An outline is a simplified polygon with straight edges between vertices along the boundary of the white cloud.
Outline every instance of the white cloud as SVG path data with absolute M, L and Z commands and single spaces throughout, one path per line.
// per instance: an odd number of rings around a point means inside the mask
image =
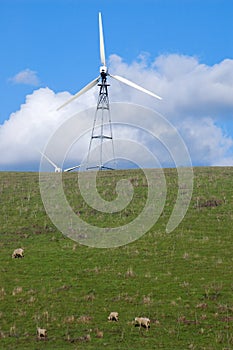
M 8 80 L 15 84 L 23 84 L 27 85 L 38 86 L 40 83 L 39 79 L 37 75 L 37 72 L 29 69 L 24 69 L 26 70 L 21 71 L 11 78 Z
M 212 116 L 219 115 L 222 111 L 232 114 L 233 108 L 233 60 L 227 59 L 213 66 L 209 66 L 199 63 L 197 59 L 198 58 L 174 54 L 166 56 L 162 55 L 156 58 L 152 64 L 145 65 L 145 60 L 133 63 L 129 65 L 122 61 L 119 56 L 113 55 L 110 58 L 110 69 L 112 73 L 124 76 L 136 82 L 163 97 L 162 102 L 153 99 L 122 85 L 119 87 L 117 92 L 122 91 L 121 98 L 125 98 L 132 101 L 146 104 L 161 111 L 171 120 L 180 116 L 192 113 L 201 116 L 208 114 Z
M 173 54 L 171 55 L 162 55 L 156 58 L 152 64 L 146 64 L 144 56 L 142 61 L 136 61 L 129 65 L 124 62 L 119 56 L 113 55 L 110 58 L 110 69 L 113 74 L 121 75 L 145 87 L 163 97 L 163 101 L 158 101 L 125 86 L 118 84 L 114 98 L 118 99 L 126 100 L 148 106 L 158 111 L 174 125 L 177 127 L 189 149 L 194 164 L 209 165 L 233 165 L 233 135 L 226 134 L 221 127 L 221 123 L 225 120 L 232 120 L 233 114 L 233 60 L 226 59 L 219 63 L 212 66 L 199 63 L 198 58 Z
M 109 62 L 109 72 L 123 76 L 139 84 L 163 97 L 162 102 L 122 84 L 109 79 L 110 85 L 110 101 L 131 102 L 157 110 L 176 127 L 182 136 L 189 150 L 194 165 L 233 165 L 233 135 L 224 133 L 221 123 L 225 119 L 231 120 L 233 112 L 233 60 L 227 59 L 213 66 L 202 64 L 194 57 L 175 55 L 159 56 L 152 63 L 148 64 L 146 56 L 130 64 L 125 63 L 119 56 L 111 55 Z M 27 96 L 25 102 L 17 112 L 11 114 L 10 119 L 0 126 L 0 150 L 1 154 L 0 169 L 4 169 L 15 164 L 39 163 L 40 156 L 37 151 L 38 148 L 43 149 L 49 137 L 54 130 L 72 115 L 91 106 L 95 106 L 99 91 L 96 87 L 65 108 L 58 112 L 55 109 L 72 96 L 67 92 L 55 93 L 48 88 L 35 90 L 33 94 Z M 79 147 L 79 160 L 87 145 L 86 138 Z M 82 120 L 82 125 L 89 125 L 90 121 Z M 18 77 L 18 81 L 25 81 L 22 75 Z M 25 76 L 30 77 L 31 71 L 27 70 Z M 151 125 L 152 130 L 160 127 L 158 125 Z M 133 140 L 138 134 L 132 133 Z M 131 132 L 129 128 L 126 132 L 127 136 Z
M 194 163 L 198 163 L 200 165 L 210 165 L 214 166 L 223 165 L 233 165 L 233 153 L 228 157 L 229 150 L 233 151 L 233 138 L 225 135 L 222 129 L 216 126 L 212 119 L 208 117 L 209 118 L 204 118 L 196 122 L 194 118 L 189 118 L 184 121 L 181 124 L 179 128 L 181 131 L 183 137 L 186 141 L 186 143 L 190 151 L 191 158 Z
M 56 129 L 68 118 L 79 111 L 85 109 L 91 105 L 95 99 L 93 92 L 87 93 L 84 99 L 81 96 L 78 104 L 74 102 L 69 108 L 65 108 L 59 112 L 55 110 L 72 96 L 67 92 L 63 92 L 55 94 L 50 88 L 41 88 L 34 91 L 33 94 L 27 96 L 25 102 L 17 112 L 11 114 L 9 119 L 2 125 L 0 125 L 0 150 L 1 154 L 0 165 L 0 169 L 3 170 L 8 168 L 15 164 L 19 168 L 21 163 L 24 167 L 28 162 L 32 164 L 36 162 L 39 166 L 40 155 L 38 150 L 43 150 L 49 138 Z

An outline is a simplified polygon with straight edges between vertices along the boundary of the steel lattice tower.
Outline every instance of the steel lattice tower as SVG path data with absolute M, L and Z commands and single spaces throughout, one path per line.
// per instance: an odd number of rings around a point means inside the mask
M 107 84 L 107 75 L 104 69 L 101 73 L 101 82 L 97 85 L 100 87 L 96 110 L 92 129 L 87 158 L 86 165 L 86 170 L 92 169 L 105 170 L 103 169 L 112 170 L 116 169 L 105 165 L 103 143 L 107 141 L 104 140 L 112 140 L 109 144 L 113 164 L 116 165 L 114 146 L 113 137 L 111 117 L 109 105 L 108 88 L 109 84 Z M 98 159 L 91 160 L 91 153 L 94 147 L 99 146 Z M 91 164 L 95 161 L 98 164 Z M 93 143 L 94 140 L 98 141 L 98 143 L 95 142 Z

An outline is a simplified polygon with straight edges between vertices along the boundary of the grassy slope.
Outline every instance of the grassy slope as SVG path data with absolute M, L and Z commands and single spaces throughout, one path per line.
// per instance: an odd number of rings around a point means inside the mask
M 0 173 L 0 235 L 0 349 L 165 349 L 169 350 L 174 349 L 233 349 L 233 298 L 232 215 L 233 209 L 232 168 L 195 168 L 194 190 L 192 200 L 187 215 L 177 229 L 170 234 L 165 234 L 165 228 L 176 197 L 176 171 L 167 169 L 165 173 L 168 186 L 167 201 L 160 219 L 148 233 L 134 243 L 116 249 L 95 249 L 79 245 L 61 235 L 46 215 L 40 197 L 37 173 Z M 140 171 L 111 172 L 103 172 L 99 179 L 99 190 L 106 199 L 114 198 L 114 189 L 116 181 L 120 178 L 129 178 L 135 187 L 135 195 L 131 207 L 127 208 L 121 215 L 112 217 L 96 213 L 85 205 L 73 190 L 77 174 L 64 174 L 64 184 L 68 198 L 74 209 L 91 222 L 101 222 L 101 225 L 108 225 L 111 219 L 114 225 L 128 221 L 137 215 L 146 195 L 145 181 Z M 134 327 L 131 322 L 135 317 L 142 315 L 149 317 L 152 323 L 149 332 Z M 48 341 L 40 341 L 36 339 L 36 326 L 48 329 Z M 25 259 L 11 259 L 12 251 L 18 247 L 25 247 Z M 107 318 L 110 311 L 119 311 L 119 323 L 108 323 Z M 103 338 L 97 338 L 97 329 L 103 332 Z M 84 338 L 89 333 L 92 341 L 86 342 Z

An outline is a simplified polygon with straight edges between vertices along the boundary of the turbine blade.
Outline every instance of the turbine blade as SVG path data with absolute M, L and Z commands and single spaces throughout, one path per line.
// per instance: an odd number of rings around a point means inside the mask
M 39 151 L 42 156 L 56 169 L 60 168 L 52 161 L 52 160 L 47 157 L 49 156 L 47 156 L 40 151 Z
M 127 79 L 117 75 L 113 75 L 109 74 L 109 76 L 117 80 L 138 90 L 147 94 L 160 100 L 162 100 L 162 98 L 161 97 L 146 89 L 140 86 L 135 83 L 132 82 Z
M 70 168 L 65 169 L 64 172 L 68 172 L 80 167 L 80 165 L 76 165 L 78 166 L 74 166 Z
M 104 41 L 103 31 L 102 18 L 101 12 L 99 12 L 99 28 L 100 44 L 100 54 L 101 64 L 104 66 L 106 66 L 105 54 Z
M 99 77 L 95 79 L 88 84 L 77 93 L 70 99 L 62 105 L 61 106 L 57 108 L 57 111 L 61 109 L 67 105 L 80 96 L 91 89 L 92 87 L 96 85 L 99 80 Z

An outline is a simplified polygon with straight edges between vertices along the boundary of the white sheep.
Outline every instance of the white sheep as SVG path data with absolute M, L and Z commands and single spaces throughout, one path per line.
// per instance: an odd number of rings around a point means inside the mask
M 47 330 L 42 328 L 37 327 L 39 328 L 37 328 L 37 333 L 38 339 L 43 339 L 47 338 Z
M 111 312 L 108 317 L 108 320 L 111 321 L 118 321 L 119 317 L 119 316 L 118 312 Z
M 20 248 L 16 249 L 15 249 L 12 255 L 12 258 L 23 258 L 24 256 L 24 249 Z
M 143 327 L 147 329 L 147 331 L 150 326 L 150 320 L 149 318 L 141 317 L 136 317 L 135 320 L 135 326 L 139 326 L 140 328 Z

